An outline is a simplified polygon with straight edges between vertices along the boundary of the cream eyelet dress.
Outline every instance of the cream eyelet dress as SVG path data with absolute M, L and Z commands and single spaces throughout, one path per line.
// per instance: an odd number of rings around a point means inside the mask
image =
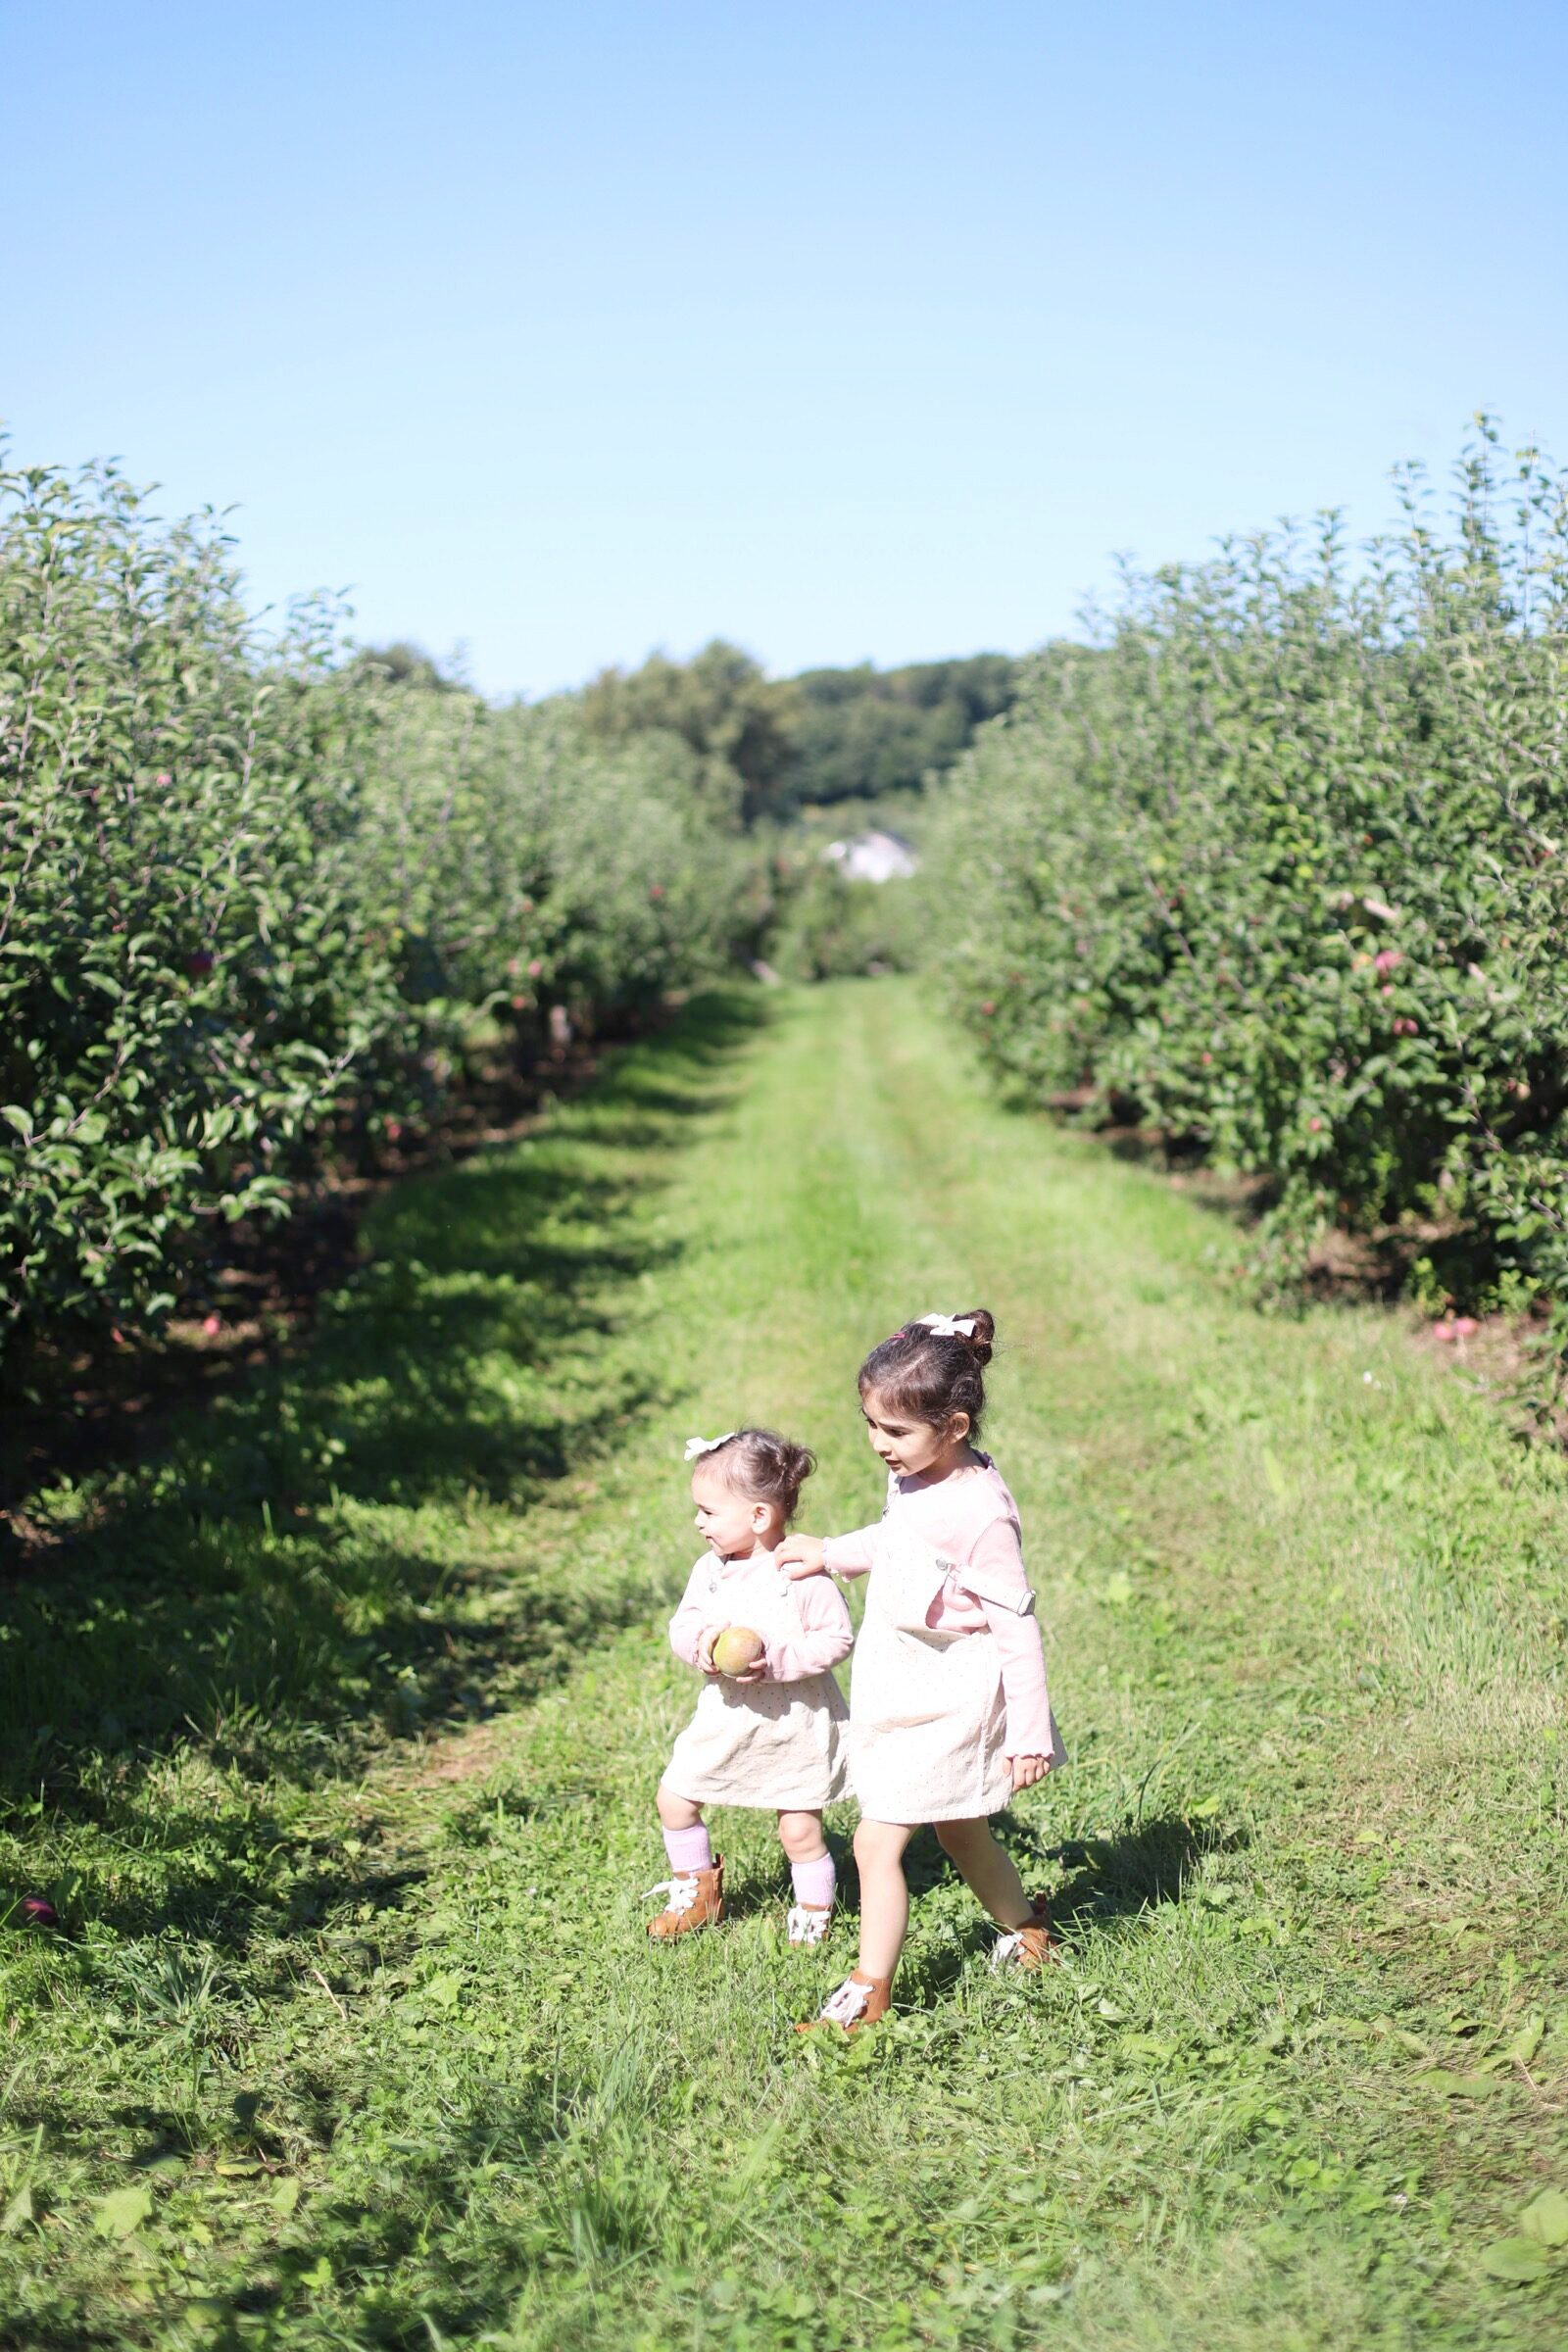
M 978 1455 L 975 1464 L 932 1488 L 891 1477 L 881 1524 L 855 1537 L 829 1540 L 827 1564 L 835 1575 L 869 1574 L 864 1614 L 856 1644 L 851 1694 L 851 1783 L 862 1816 L 903 1826 L 985 1817 L 1003 1810 L 1012 1798 L 1010 1756 L 1041 1753 L 1059 1765 L 1063 1750 L 1046 1690 L 1043 1653 L 1017 1538 L 1016 1505 L 988 1456 Z M 981 1562 L 955 1556 L 991 1529 L 995 1535 Z M 937 1531 L 945 1537 L 943 1549 L 929 1539 Z

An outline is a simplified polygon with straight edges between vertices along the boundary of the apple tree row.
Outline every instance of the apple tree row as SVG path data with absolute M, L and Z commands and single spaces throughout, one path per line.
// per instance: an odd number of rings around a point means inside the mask
M 706 814 L 695 754 L 670 732 L 596 741 L 570 701 L 505 709 L 344 654 L 330 612 L 305 605 L 266 640 L 243 605 L 229 544 L 212 516 L 167 527 L 113 468 L 0 474 L 0 1354 L 14 1365 L 29 1338 L 155 1321 L 174 1300 L 192 1256 L 224 1221 L 280 1211 L 301 1180 L 346 1148 L 369 1154 L 388 1122 L 431 1113 L 479 1026 L 528 1058 L 556 1006 L 589 1028 L 625 1015 L 719 963 L 754 913 L 745 849 Z
M 1212 562 L 1126 579 L 1121 607 L 1082 644 L 1054 644 L 1034 660 L 1012 713 L 981 732 L 928 835 L 932 928 L 953 1002 L 1000 1077 L 1025 1101 L 1154 1124 L 1212 1161 L 1264 1179 L 1266 1266 L 1289 1284 L 1329 1225 L 1374 1237 L 1428 1301 L 1490 1305 L 1568 1298 L 1568 521 L 1563 479 L 1533 450 L 1506 459 L 1485 418 L 1443 506 L 1417 472 L 1400 475 L 1402 522 L 1388 538 L 1353 549 L 1337 516 L 1222 545 Z

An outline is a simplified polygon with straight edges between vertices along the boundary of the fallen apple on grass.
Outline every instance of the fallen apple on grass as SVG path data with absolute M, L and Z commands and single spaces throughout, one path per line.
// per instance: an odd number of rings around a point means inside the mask
M 712 1656 L 714 1667 L 720 1674 L 733 1677 L 747 1673 L 761 1660 L 765 1648 L 762 1640 L 754 1630 L 744 1627 L 733 1626 L 725 1628 L 713 1643 Z

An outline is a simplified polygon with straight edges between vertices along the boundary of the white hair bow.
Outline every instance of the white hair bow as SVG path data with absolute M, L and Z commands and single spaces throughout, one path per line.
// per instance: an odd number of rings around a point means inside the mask
M 917 1318 L 919 1325 L 930 1330 L 934 1337 L 954 1336 L 972 1337 L 976 1327 L 974 1318 L 958 1318 L 940 1313 L 930 1313 Z
M 729 1442 L 737 1433 L 732 1431 L 710 1441 L 695 1436 L 685 1443 L 684 1460 L 693 1461 L 720 1447 Z

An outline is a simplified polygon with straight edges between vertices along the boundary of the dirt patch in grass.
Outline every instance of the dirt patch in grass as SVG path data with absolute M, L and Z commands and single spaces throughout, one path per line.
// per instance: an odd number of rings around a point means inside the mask
M 411 1788 L 431 1788 L 464 1784 L 486 1777 L 501 1759 L 509 1743 L 512 1721 L 510 1717 L 485 1720 L 432 1740 L 408 1778 Z

